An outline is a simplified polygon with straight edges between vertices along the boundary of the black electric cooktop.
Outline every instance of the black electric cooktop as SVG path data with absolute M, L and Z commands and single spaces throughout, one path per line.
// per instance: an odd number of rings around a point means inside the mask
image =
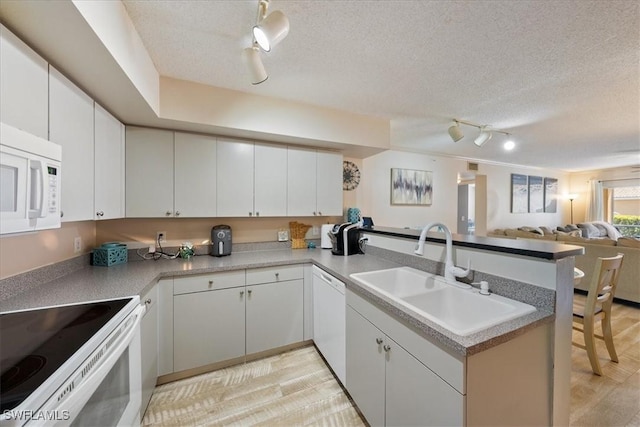
M 62 306 L 0 314 L 0 411 L 14 409 L 45 381 L 128 303 L 131 299 L 114 300 Z

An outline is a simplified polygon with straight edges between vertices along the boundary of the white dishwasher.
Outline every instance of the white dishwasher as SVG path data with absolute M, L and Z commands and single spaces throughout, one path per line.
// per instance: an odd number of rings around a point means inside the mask
M 313 308 L 314 342 L 341 383 L 346 387 L 346 317 L 345 284 L 339 280 L 313 265 Z

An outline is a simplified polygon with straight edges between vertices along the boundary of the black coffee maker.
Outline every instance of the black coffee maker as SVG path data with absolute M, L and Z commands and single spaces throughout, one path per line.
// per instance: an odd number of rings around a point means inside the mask
M 332 243 L 332 254 L 337 255 L 345 256 L 362 253 L 359 246 L 359 233 L 358 224 L 346 223 L 341 224 L 336 224 L 329 233 Z

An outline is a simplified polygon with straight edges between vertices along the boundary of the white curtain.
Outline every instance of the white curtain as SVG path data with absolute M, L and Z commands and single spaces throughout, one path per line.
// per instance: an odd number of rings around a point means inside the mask
M 590 190 L 587 195 L 586 218 L 586 222 L 595 221 L 603 221 L 604 217 L 603 185 L 601 181 L 591 180 L 589 182 Z

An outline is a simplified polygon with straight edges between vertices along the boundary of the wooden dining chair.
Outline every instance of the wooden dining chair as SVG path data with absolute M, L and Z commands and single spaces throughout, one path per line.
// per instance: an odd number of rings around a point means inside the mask
M 615 292 L 623 259 L 623 254 L 619 253 L 616 257 L 605 258 L 601 257 L 597 259 L 592 279 L 588 291 L 587 297 L 584 303 L 573 301 L 573 321 L 582 325 L 582 329 L 574 325 L 573 328 L 584 333 L 585 346 L 574 343 L 574 345 L 586 349 L 593 372 L 601 377 L 602 372 L 596 350 L 594 338 L 603 339 L 612 361 L 618 362 L 618 357 L 614 346 L 611 325 L 611 311 L 613 299 Z M 602 336 L 596 335 L 594 331 L 596 319 L 601 319 Z

